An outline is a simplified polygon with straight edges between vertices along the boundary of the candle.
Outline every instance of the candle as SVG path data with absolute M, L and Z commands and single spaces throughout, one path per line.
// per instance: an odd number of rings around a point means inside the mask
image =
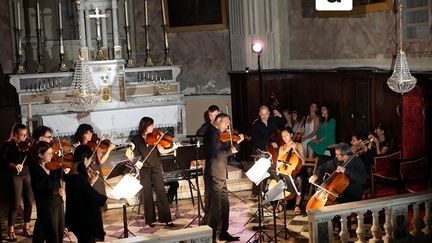
M 124 4 L 125 18 L 125 23 L 126 27 L 129 26 L 128 19 L 128 13 L 127 0 L 124 0 Z
M 31 119 L 32 117 L 32 110 L 31 103 L 29 103 L 28 106 L 28 118 Z
M 59 28 L 62 29 L 62 13 L 61 0 L 59 0 L 58 6 L 59 18 Z
M 162 15 L 163 25 L 166 25 L 165 16 L 164 4 L 164 0 L 161 0 L 161 7 Z
M 21 2 L 17 1 L 17 27 L 19 31 L 21 29 L 20 16 L 20 3 Z
M 145 0 L 145 26 L 149 25 L 148 24 L 148 13 L 147 0 Z
M 40 29 L 41 25 L 40 20 L 40 10 L 39 1 L 36 2 L 37 6 L 36 4 L 37 8 L 36 7 L 37 14 L 36 12 L 37 16 L 37 29 Z

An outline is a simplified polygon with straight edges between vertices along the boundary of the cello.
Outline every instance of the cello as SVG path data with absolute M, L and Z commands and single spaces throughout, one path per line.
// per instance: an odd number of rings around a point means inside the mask
M 334 171 L 327 179 L 325 179 L 321 185 L 316 185 L 318 184 L 312 182 L 312 184 L 319 188 L 319 189 L 309 200 L 306 206 L 306 209 L 320 208 L 325 206 L 328 203 L 333 204 L 336 199 L 343 193 L 348 186 L 350 182 L 350 178 L 344 174 L 346 173 Z M 360 150 L 355 153 L 345 162 L 341 166 L 345 168 L 352 160 L 352 159 L 360 154 L 361 150 Z M 365 146 L 370 141 L 366 140 L 363 142 Z

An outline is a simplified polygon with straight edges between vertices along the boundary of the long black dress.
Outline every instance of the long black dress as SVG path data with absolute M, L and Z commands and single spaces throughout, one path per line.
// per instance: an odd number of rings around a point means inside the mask
M 131 140 L 136 146 L 134 150 L 134 155 L 144 158 L 150 153 L 150 154 L 142 167 L 140 171 L 140 178 L 142 187 L 142 198 L 144 206 L 145 216 L 145 222 L 150 225 L 156 221 L 155 204 L 153 200 L 153 187 L 155 191 L 158 209 L 158 221 L 164 223 L 168 223 L 172 221 L 167 194 L 166 196 L 162 171 L 161 162 L 158 156 L 158 151 L 155 147 L 152 151 L 153 145 L 147 145 L 142 136 L 138 135 Z
M 46 241 L 48 243 L 63 242 L 64 226 L 64 214 L 63 199 L 59 193 L 61 173 L 61 170 L 51 171 L 48 172 L 43 169 L 41 165 L 36 162 L 30 163 L 30 171 L 32 179 L 32 187 L 37 209 L 37 218 L 34 229 L 33 242 L 42 242 Z
M 74 174 L 65 176 L 66 188 L 66 227 L 76 235 L 78 239 L 78 242 L 94 242 L 97 240 L 102 241 L 104 240 L 105 232 L 103 227 L 102 214 L 100 208 L 105 204 L 107 197 L 98 193 L 90 184 L 85 176 L 81 174 Z

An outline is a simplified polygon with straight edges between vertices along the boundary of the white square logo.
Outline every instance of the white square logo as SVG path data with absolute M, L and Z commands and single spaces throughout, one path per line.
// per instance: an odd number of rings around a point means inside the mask
M 353 7 L 353 0 L 315 0 L 316 5 L 315 7 L 317 11 L 351 11 Z

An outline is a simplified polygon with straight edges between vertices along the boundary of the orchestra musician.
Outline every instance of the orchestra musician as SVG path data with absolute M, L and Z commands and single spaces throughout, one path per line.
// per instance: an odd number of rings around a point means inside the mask
M 24 236 L 30 238 L 34 235 L 30 229 L 30 222 L 31 216 L 33 195 L 32 194 L 30 174 L 28 164 L 29 163 L 25 162 L 31 143 L 28 139 L 28 130 L 25 125 L 16 123 L 13 127 L 9 138 L 2 147 L 1 160 L 6 163 L 9 170 L 9 174 L 11 186 L 11 193 L 9 199 L 8 226 L 8 241 L 17 241 L 14 229 L 14 227 L 17 217 L 17 211 L 20 205 L 21 199 L 23 200 L 23 221 L 24 219 L 23 232 Z
M 343 173 L 350 179 L 349 183 L 347 187 L 343 192 L 336 200 L 339 203 L 343 203 L 356 201 L 361 200 L 363 192 L 363 186 L 365 182 L 367 175 L 362 161 L 356 156 L 352 154 L 351 148 L 348 144 L 344 143 L 339 143 L 334 145 L 335 151 L 335 158 L 325 163 L 318 167 L 316 174 L 311 176 L 309 179 L 309 183 L 315 183 L 319 178 L 320 182 L 326 174 L 331 174 L 334 172 L 339 172 Z
M 96 157 L 92 163 L 92 167 L 97 170 L 100 175 L 102 175 L 102 165 L 107 161 L 109 157 L 111 152 L 116 148 L 115 144 L 110 143 L 105 152 L 105 154 L 101 147 L 97 146 L 100 141 L 91 141 L 94 134 L 94 131 L 92 126 L 88 124 L 80 124 L 75 133 L 74 137 L 77 143 L 80 144 L 89 146 L 92 150 L 96 149 Z M 106 191 L 104 182 L 99 177 L 93 185 L 96 190 L 103 195 L 106 195 Z M 104 209 L 105 210 L 107 209 L 105 204 Z
M 165 190 L 161 162 L 160 158 L 158 156 L 158 152 L 161 154 L 167 154 L 173 152 L 176 148 L 175 144 L 170 148 L 164 148 L 160 143 L 150 144 L 147 142 L 154 130 L 154 120 L 149 117 L 143 117 L 140 121 L 138 129 L 138 134 L 133 137 L 130 141 L 135 145 L 135 149 L 133 150 L 134 156 L 141 156 L 140 160 L 143 164 L 139 172 L 142 187 L 142 196 L 141 198 L 144 205 L 145 217 L 145 221 L 150 227 L 154 227 L 154 223 L 156 222 L 155 205 L 153 198 L 153 188 L 155 192 L 158 209 L 158 221 L 164 223 L 168 226 L 173 226 L 168 199 Z
M 32 136 L 33 136 L 34 141 L 44 141 L 48 143 L 50 143 L 53 139 L 53 132 L 51 128 L 41 125 L 43 126 L 38 126 L 33 132 Z
M 31 182 L 37 210 L 37 217 L 34 228 L 33 242 L 46 242 L 50 243 L 59 242 L 63 242 L 64 224 L 64 214 L 63 197 L 65 196 L 65 192 L 61 186 L 62 168 L 50 171 L 46 166 L 49 161 L 50 163 L 53 156 L 53 151 L 49 143 L 44 141 L 39 141 L 34 147 L 32 155 L 32 161 L 35 161 L 29 165 L 32 180 Z
M 210 105 L 204 115 L 205 123 L 201 125 L 201 127 L 196 131 L 196 135 L 201 136 L 203 136 L 210 125 L 213 124 L 215 117 L 220 113 L 220 109 L 219 108 L 217 105 Z
M 231 146 L 231 142 L 222 142 L 220 139 L 220 134 L 228 130 L 231 120 L 230 116 L 224 113 L 219 113 L 216 117 L 213 123 L 207 130 L 204 136 L 204 142 L 206 150 L 206 170 L 211 179 L 211 184 L 205 186 L 210 188 L 209 197 L 210 205 L 208 219 L 208 224 L 213 230 L 213 242 L 216 242 L 216 235 L 219 223 L 221 224 L 219 236 L 219 240 L 230 241 L 238 241 L 240 237 L 234 237 L 228 233 L 229 223 L 229 202 L 227 186 L 227 157 L 238 152 L 236 148 Z M 239 138 L 237 144 L 243 141 L 244 137 L 243 134 L 238 134 Z M 209 179 L 204 181 L 208 183 Z
M 287 159 L 287 154 L 290 154 L 291 157 L 296 157 L 301 161 L 295 161 L 301 164 L 299 167 L 303 166 L 305 162 L 304 156 L 303 155 L 304 153 L 302 144 L 295 142 L 292 140 L 294 133 L 290 127 L 287 127 L 281 130 L 281 136 L 284 144 L 279 147 L 278 154 L 278 161 Z M 303 191 L 303 181 L 304 175 L 301 174 L 301 171 L 296 171 L 295 180 L 295 184 L 297 188 L 300 192 Z M 301 203 L 302 197 L 299 195 L 297 195 L 295 201 L 295 209 L 294 211 L 296 215 L 301 215 Z M 288 157 L 288 161 L 283 161 L 284 162 L 290 163 L 289 159 Z
M 92 162 L 92 156 L 93 152 L 88 145 L 79 145 L 75 150 L 73 156 L 73 164 L 68 174 L 64 179 L 66 183 L 66 204 L 65 223 L 68 230 L 73 232 L 77 238 L 79 243 L 83 242 L 90 243 L 104 240 L 105 232 L 103 226 L 101 207 L 107 202 L 107 196 L 98 192 L 91 184 L 95 182 L 98 177 L 95 173 L 89 173 L 89 166 Z
M 261 106 L 259 109 L 259 117 L 253 122 L 251 130 L 252 130 L 252 142 L 253 140 L 252 148 L 255 153 L 258 153 L 258 150 L 265 151 L 267 150 L 266 146 L 271 146 L 276 149 L 279 146 L 274 135 L 278 129 L 284 128 L 286 122 L 282 115 L 277 110 L 273 110 L 273 114 L 271 117 L 269 108 L 266 106 Z M 252 193 L 252 197 L 256 197 L 259 192 L 259 188 L 253 183 Z
M 379 123 L 376 127 L 373 134 L 369 134 L 368 139 L 372 141 L 369 145 L 369 149 L 373 150 L 374 151 L 376 156 L 379 156 L 384 155 L 390 152 L 391 143 L 390 139 L 388 139 L 386 132 L 386 128 L 383 123 Z
M 369 147 L 370 140 L 368 140 L 366 134 L 362 132 L 358 131 L 351 136 L 351 147 L 352 153 L 357 154 L 359 158 L 363 161 L 366 172 L 369 173 L 371 172 L 371 168 L 373 161 L 374 153 Z

